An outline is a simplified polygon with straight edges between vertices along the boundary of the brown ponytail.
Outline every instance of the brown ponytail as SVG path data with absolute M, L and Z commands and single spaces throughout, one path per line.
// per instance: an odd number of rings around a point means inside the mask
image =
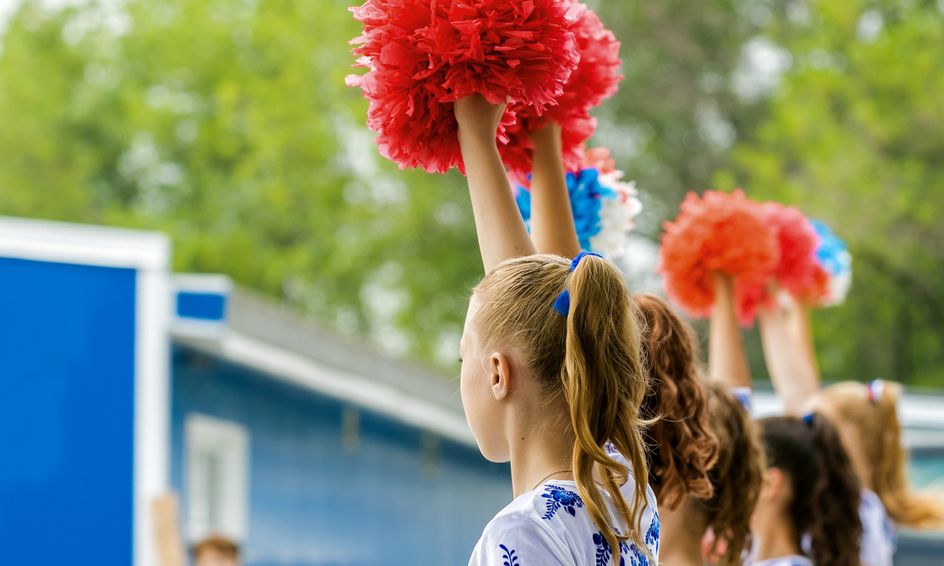
M 866 475 L 865 480 L 880 498 L 890 517 L 897 523 L 916 529 L 944 529 L 944 494 L 934 491 L 913 491 L 909 485 L 906 472 L 907 454 L 902 442 L 900 422 L 897 409 L 902 387 L 896 383 L 884 382 L 882 387 L 869 389 L 866 385 L 854 382 L 841 382 L 826 389 L 821 393 L 832 415 L 841 424 L 852 428 L 857 446 L 849 448 L 860 450 L 865 467 L 859 472 Z
M 712 498 L 699 502 L 706 515 L 706 523 L 716 535 L 709 555 L 716 555 L 719 543 L 724 542 L 726 549 L 719 562 L 723 566 L 739 566 L 751 547 L 750 521 L 760 493 L 764 476 L 765 458 L 753 421 L 734 396 L 723 385 L 712 382 L 705 385 L 709 401 L 710 426 L 717 438 L 719 447 L 717 461 L 708 474 L 714 490 Z
M 619 563 L 620 541 L 630 540 L 642 553 L 648 554 L 643 534 L 638 528 L 646 502 L 648 475 L 639 409 L 647 388 L 647 379 L 640 357 L 639 330 L 631 309 L 630 297 L 620 274 L 614 266 L 602 258 L 587 255 L 570 274 L 570 262 L 557 256 L 534 255 L 505 261 L 487 275 L 474 291 L 482 304 L 476 316 L 477 327 L 484 330 L 486 342 L 510 341 L 524 353 L 527 365 L 541 379 L 545 397 L 563 399 L 567 406 L 566 425 L 571 428 L 575 438 L 572 463 L 577 489 L 590 516 L 613 551 L 615 563 Z M 604 447 L 608 441 L 631 463 L 634 498 L 630 504 L 623 498 L 620 486 L 630 479 L 630 470 L 607 454 Z M 570 295 L 569 311 L 564 317 L 553 308 L 556 297 L 566 289 Z M 617 515 L 615 525 L 607 512 L 598 480 L 611 498 Z
M 712 486 L 708 471 L 714 463 L 718 453 L 718 441 L 709 427 L 708 400 L 699 378 L 697 366 L 699 358 L 697 342 L 690 326 L 676 314 L 665 301 L 655 295 L 641 294 L 634 296 L 633 301 L 643 325 L 642 349 L 649 376 L 649 387 L 643 403 L 642 412 L 643 418 L 656 420 L 646 431 L 647 452 L 651 484 L 661 506 L 674 510 L 687 497 L 706 499 L 712 497 Z
M 789 506 L 789 511 L 797 539 L 795 543 L 801 547 L 800 537 L 805 533 L 809 533 L 814 563 L 834 566 L 858 566 L 863 528 L 859 516 L 861 487 L 835 428 L 825 417 L 815 413 L 809 420 L 792 417 L 774 417 L 760 420 L 761 434 L 769 466 L 780 469 L 789 480 L 793 498 Z

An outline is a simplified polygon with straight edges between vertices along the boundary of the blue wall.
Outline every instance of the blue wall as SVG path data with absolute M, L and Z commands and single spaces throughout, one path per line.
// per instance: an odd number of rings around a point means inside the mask
M 0 564 L 94 564 L 98 566 L 126 566 L 132 562 L 135 314 L 135 274 L 133 270 L 0 258 Z
M 182 509 L 186 509 L 186 495 L 182 489 L 184 470 L 184 427 L 186 415 L 195 412 L 240 423 L 248 428 L 250 449 L 249 537 L 246 547 L 247 566 L 404 565 L 415 566 L 465 564 L 486 522 L 512 498 L 507 467 L 487 463 L 475 449 L 437 438 L 438 451 L 423 453 L 424 432 L 375 414 L 360 412 L 359 441 L 354 445 L 342 442 L 343 407 L 340 402 L 179 346 L 173 356 L 172 439 L 172 484 L 182 493 Z

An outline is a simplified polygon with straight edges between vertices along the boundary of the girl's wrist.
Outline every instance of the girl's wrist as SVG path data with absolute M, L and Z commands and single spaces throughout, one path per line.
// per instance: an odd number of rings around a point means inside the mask
M 496 135 L 495 131 L 490 132 L 487 128 L 477 127 L 468 127 L 464 128 L 460 126 L 458 133 L 460 144 L 463 148 L 497 148 Z

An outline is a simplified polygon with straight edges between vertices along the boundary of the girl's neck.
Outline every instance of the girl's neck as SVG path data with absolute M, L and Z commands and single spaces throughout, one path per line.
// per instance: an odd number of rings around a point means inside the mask
M 686 498 L 676 509 L 660 508 L 661 530 L 660 562 L 668 566 L 699 566 L 703 564 L 701 552 L 701 542 L 707 528 L 704 514 L 696 502 Z
M 515 497 L 532 490 L 545 481 L 553 479 L 573 479 L 572 460 L 574 437 L 568 426 L 553 425 L 545 420 L 521 419 L 509 432 L 510 459 L 513 493 Z
M 759 561 L 788 556 L 804 555 L 798 543 L 799 538 L 788 518 L 784 517 L 776 517 L 760 532 L 755 532 L 755 537 L 758 543 L 756 560 Z

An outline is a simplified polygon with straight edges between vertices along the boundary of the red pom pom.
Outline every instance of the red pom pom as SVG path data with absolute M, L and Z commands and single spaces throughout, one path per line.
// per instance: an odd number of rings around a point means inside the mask
M 593 135 L 596 128 L 596 120 L 589 114 L 589 110 L 617 92 L 619 81 L 623 78 L 620 73 L 619 42 L 611 31 L 607 30 L 597 15 L 585 5 L 575 1 L 567 1 L 568 16 L 573 23 L 571 28 L 576 38 L 580 60 L 575 71 L 567 82 L 557 104 L 544 110 L 519 104 L 509 108 L 518 116 L 518 122 L 507 131 L 509 141 L 507 145 L 500 148 L 507 168 L 518 181 L 525 181 L 532 168 L 532 145 L 527 134 L 543 122 L 552 121 L 561 125 L 564 163 L 566 170 L 580 169 L 582 158 L 581 146 Z
M 736 285 L 744 280 L 752 280 L 771 270 L 779 259 L 776 235 L 765 223 L 759 205 L 747 199 L 741 189 L 730 193 L 706 191 L 702 197 L 692 193 L 687 194 L 675 222 L 665 222 L 658 270 L 663 275 L 667 293 L 671 299 L 693 316 L 708 316 L 714 301 L 714 284 L 711 273 L 718 272 L 733 276 Z
M 359 65 L 367 68 L 366 75 L 349 77 L 348 85 L 361 87 L 369 102 L 368 126 L 378 134 L 376 140 L 382 154 L 404 167 L 420 167 L 430 172 L 445 172 L 453 166 L 462 167 L 452 102 L 478 92 L 494 104 L 512 101 L 542 110 L 559 98 L 578 61 L 571 25 L 566 19 L 566 8 L 556 0 L 526 0 L 518 2 L 502 0 L 368 0 L 362 6 L 353 9 L 354 17 L 363 24 L 364 33 L 353 41 Z M 511 112 L 502 122 L 506 126 L 515 120 Z
M 740 280 L 736 288 L 736 296 L 738 317 L 742 324 L 750 324 L 754 319 L 759 308 L 772 305 L 775 298 L 769 294 L 769 283 L 775 280 L 780 288 L 794 297 L 807 302 L 818 302 L 828 293 L 828 276 L 815 257 L 819 239 L 813 226 L 800 210 L 777 203 L 770 202 L 760 205 L 765 223 L 772 228 L 776 236 L 780 253 L 778 262 L 766 273 L 760 273 L 756 278 Z

